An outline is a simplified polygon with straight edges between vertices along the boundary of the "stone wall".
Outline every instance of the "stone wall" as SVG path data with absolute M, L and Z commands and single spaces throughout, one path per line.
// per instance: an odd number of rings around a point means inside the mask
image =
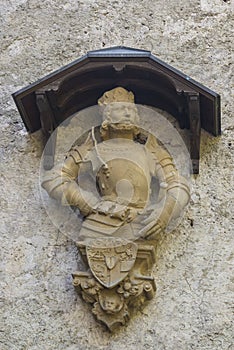
M 106 349 L 209 350 L 230 350 L 233 345 L 233 283 L 231 272 L 233 261 L 233 133 L 231 82 L 233 77 L 231 68 L 232 60 L 231 43 L 233 20 L 233 2 L 218 0 L 179 0 L 175 1 L 123 0 L 106 2 L 102 0 L 43 0 L 1 0 L 0 6 L 1 20 L 1 104 L 0 155 L 1 183 L 0 202 L 1 206 L 0 235 L 2 256 L 1 263 L 1 326 L 0 349 L 5 350 L 67 350 Z M 193 179 L 192 201 L 180 227 L 170 234 L 158 240 L 157 262 L 154 273 L 158 288 L 156 296 L 143 311 L 139 311 L 130 324 L 112 335 L 95 321 L 88 307 L 76 294 L 72 286 L 71 274 L 80 262 L 74 243 L 54 227 L 47 215 L 41 201 L 39 181 L 40 149 L 37 137 L 28 135 L 11 97 L 11 93 L 74 60 L 88 51 L 117 45 L 122 45 L 150 50 L 157 56 L 220 94 L 222 101 L 222 137 L 214 138 L 202 131 L 200 175 Z

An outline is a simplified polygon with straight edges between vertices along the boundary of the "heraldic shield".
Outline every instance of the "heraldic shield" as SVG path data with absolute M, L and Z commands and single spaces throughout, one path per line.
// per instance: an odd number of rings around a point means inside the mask
M 104 286 L 108 288 L 111 288 L 115 286 L 125 278 L 133 266 L 135 262 L 137 254 L 137 244 L 128 240 L 120 238 L 115 238 L 99 238 L 90 242 L 86 247 L 86 252 L 89 266 L 93 274 L 98 281 Z

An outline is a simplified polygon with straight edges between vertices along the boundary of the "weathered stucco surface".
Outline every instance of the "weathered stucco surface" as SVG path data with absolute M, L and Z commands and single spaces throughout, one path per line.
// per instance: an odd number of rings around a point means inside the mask
M 1 152 L 1 187 L 0 195 L 1 215 L 0 225 L 1 255 L 1 326 L 0 349 L 5 350 L 49 350 L 104 349 L 211 350 L 233 350 L 233 313 L 232 304 L 234 299 L 233 260 L 233 128 L 231 85 L 233 81 L 231 44 L 233 20 L 233 5 L 230 1 L 214 0 L 143 1 L 63 0 L 1 0 L 0 7 L 1 17 L 1 87 L 0 91 L 1 103 Z M 151 50 L 155 55 L 221 94 L 222 102 L 222 136 L 215 139 L 203 131 L 200 174 L 193 182 L 191 205 L 181 225 L 175 232 L 159 239 L 157 262 L 154 273 L 158 288 L 156 296 L 143 311 L 139 311 L 127 327 L 112 335 L 94 320 L 87 305 L 76 295 L 71 283 L 71 272 L 76 270 L 79 259 L 73 242 L 62 234 L 52 225 L 41 202 L 39 187 L 40 148 L 35 138 L 28 136 L 11 97 L 11 93 L 79 57 L 87 51 L 116 45 L 122 45 Z

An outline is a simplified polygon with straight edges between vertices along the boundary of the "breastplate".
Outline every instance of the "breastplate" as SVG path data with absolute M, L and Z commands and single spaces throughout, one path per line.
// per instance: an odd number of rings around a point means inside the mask
M 111 200 L 121 204 L 126 204 L 133 207 L 139 208 L 143 208 L 148 201 L 150 190 L 150 163 L 150 157 L 144 146 L 128 140 L 121 142 L 113 140 L 110 140 L 97 145 L 97 147 L 90 152 L 87 159 L 91 160 L 96 177 L 97 186 L 100 194 L 105 200 Z

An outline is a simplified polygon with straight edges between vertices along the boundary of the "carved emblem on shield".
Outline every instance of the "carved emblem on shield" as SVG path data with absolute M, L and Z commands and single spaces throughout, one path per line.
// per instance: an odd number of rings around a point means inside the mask
M 94 240 L 86 246 L 86 252 L 89 266 L 93 274 L 98 281 L 104 286 L 108 288 L 111 288 L 115 286 L 125 278 L 133 266 L 135 262 L 137 253 L 137 244 L 121 238 L 115 238 L 101 238 Z

